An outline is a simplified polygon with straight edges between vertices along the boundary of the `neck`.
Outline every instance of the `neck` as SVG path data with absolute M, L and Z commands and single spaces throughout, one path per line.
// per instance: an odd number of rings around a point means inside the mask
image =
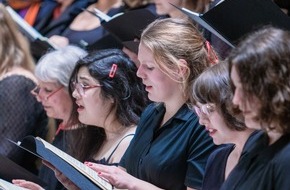
M 243 131 L 237 131 L 238 134 L 236 135 L 233 134 L 233 137 L 237 136 L 240 138 L 234 138 L 233 143 L 236 145 L 234 150 L 236 154 L 237 154 L 239 158 L 241 154 L 245 144 L 249 137 L 255 130 L 253 129 L 247 129 Z
M 273 130 L 267 132 L 269 139 L 269 145 L 270 145 L 276 142 L 283 134 Z
M 169 16 L 172 18 L 180 18 L 183 19 L 188 17 L 183 13 L 180 11 L 176 9 L 176 11 L 173 11 L 169 13 Z
M 60 9 L 62 13 L 65 9 L 66 11 L 66 8 L 70 6 L 73 2 L 73 0 L 65 0 L 67 1 L 62 1 L 64 2 L 60 4 Z
M 176 114 L 176 113 L 182 106 L 182 105 L 186 103 L 186 102 L 183 97 L 178 97 L 180 98 L 175 98 L 174 101 L 164 102 L 164 105 L 166 110 L 162 121 L 161 126 L 165 123 L 172 117 Z
M 99 0 L 96 4 L 95 2 L 95 7 L 100 10 L 104 12 L 106 12 L 112 8 L 114 8 L 118 7 L 122 5 L 122 1 L 118 0 Z
M 105 127 L 104 127 L 107 139 L 107 140 L 111 140 L 117 138 L 118 138 L 128 130 L 129 130 L 130 127 L 126 127 L 117 121 L 113 121 L 115 122 L 110 123 L 110 125 L 108 125 Z

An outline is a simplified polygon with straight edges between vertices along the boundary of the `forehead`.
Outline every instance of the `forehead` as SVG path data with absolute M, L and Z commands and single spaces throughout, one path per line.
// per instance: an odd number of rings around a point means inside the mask
M 92 83 L 99 83 L 99 81 L 92 76 L 91 75 L 89 72 L 88 68 L 86 67 L 82 67 L 78 70 L 77 75 L 77 81 L 80 81 Z
M 152 51 L 142 43 L 140 43 L 139 48 L 138 54 L 138 58 L 140 62 L 154 62 L 154 57 Z
M 230 75 L 233 83 L 235 84 L 240 82 L 240 78 L 235 65 L 233 65 L 231 69 L 231 71 Z
M 57 81 L 53 82 L 49 82 L 40 80 L 38 80 L 38 85 L 41 87 L 52 87 L 59 86 L 59 83 Z

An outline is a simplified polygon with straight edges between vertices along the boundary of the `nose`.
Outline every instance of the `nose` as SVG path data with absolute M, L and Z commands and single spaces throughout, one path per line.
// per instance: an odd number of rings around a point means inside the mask
M 205 117 L 201 115 L 200 117 L 199 115 L 199 124 L 202 125 L 206 125 L 208 121 Z
M 36 96 L 38 102 L 44 102 L 42 101 L 47 100 L 44 94 L 43 89 L 40 88 Z
M 41 99 L 39 95 L 36 95 L 35 97 L 38 102 L 42 102 L 42 97 Z
M 73 98 L 78 99 L 81 97 L 77 90 L 75 88 L 72 93 Z
M 240 95 L 238 91 L 236 90 L 235 89 L 233 97 L 232 102 L 234 105 L 239 106 L 240 99 Z
M 140 64 L 137 71 L 137 76 L 141 78 L 144 78 L 145 74 L 144 73 L 144 68 L 142 67 L 145 67 L 141 64 Z

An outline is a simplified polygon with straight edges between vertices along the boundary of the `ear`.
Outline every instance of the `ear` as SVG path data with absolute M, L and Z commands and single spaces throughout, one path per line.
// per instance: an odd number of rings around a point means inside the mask
M 178 70 L 179 77 L 182 77 L 186 75 L 188 71 L 189 67 L 188 69 L 188 64 L 186 60 L 182 59 L 179 59 L 178 62 L 179 68 L 179 72 Z

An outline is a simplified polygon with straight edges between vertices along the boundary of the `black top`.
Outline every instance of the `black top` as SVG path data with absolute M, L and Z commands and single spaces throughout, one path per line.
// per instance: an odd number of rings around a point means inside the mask
M 130 136 L 134 136 L 134 134 L 129 134 L 125 136 L 121 139 L 113 150 L 108 157 L 108 158 L 103 157 L 102 159 L 98 160 L 93 160 L 91 161 L 99 164 L 108 165 L 112 165 L 117 166 L 120 164 L 118 163 L 110 163 L 110 160 L 112 156 L 115 152 L 121 143 L 124 139 Z
M 184 190 L 187 186 L 190 187 L 200 189 L 204 172 L 206 162 L 208 157 L 215 147 L 210 137 L 203 127 L 199 125 L 198 118 L 193 111 L 190 110 L 187 105 L 183 105 L 173 117 L 162 126 L 160 128 L 160 124 L 164 116 L 165 108 L 163 104 L 150 104 L 143 113 L 137 128 L 136 133 L 121 161 L 120 165 L 126 169 L 128 173 L 140 179 L 148 182 L 163 189 L 171 190 Z
M 35 21 L 34 28 L 40 32 L 43 35 L 47 37 L 51 37 L 53 35 L 60 35 L 70 24 L 73 20 L 82 10 L 82 8 L 86 8 L 86 7 L 93 2 L 91 2 L 87 0 L 74 0 L 71 5 L 67 7 L 61 15 L 57 18 L 53 19 L 54 10 L 58 7 L 58 3 L 55 1 L 48 0 L 44 0 L 41 4 L 41 6 Z
M 290 174 L 290 134 L 283 136 L 273 144 L 269 146 L 269 141 L 268 136 L 264 133 L 259 133 L 255 138 L 248 142 L 244 149 L 244 153 L 241 157 L 240 161 L 230 174 L 221 189 L 228 190 L 238 189 L 245 190 L 243 189 L 252 190 L 288 190 L 290 187 L 290 182 L 289 178 Z
M 221 146 L 212 153 L 209 157 L 207 162 L 206 167 L 205 173 L 203 181 L 202 190 L 219 190 L 221 186 L 225 179 L 225 170 L 229 154 L 231 153 L 235 146 L 234 144 L 227 144 Z
M 47 122 L 48 122 L 46 114 L 42 106 L 30 92 L 34 88 L 36 84 L 30 79 L 24 76 L 20 75 L 12 75 L 0 80 L 0 106 L 1 104 L 0 113 L 0 154 L 6 156 L 19 165 L 23 167 L 36 175 L 38 173 L 35 161 L 36 161 L 37 157 L 19 148 L 13 144 L 8 141 L 7 138 L 15 142 L 20 141 L 26 136 L 30 135 L 37 136 L 45 138 L 47 131 Z
M 72 30 L 71 28 L 67 27 L 60 35 L 65 37 L 68 38 L 70 44 L 78 45 L 82 47 L 88 46 L 92 45 L 105 36 L 108 35 L 108 31 L 106 31 L 101 25 L 96 28 L 89 30 L 83 31 L 85 30 L 76 31 L 78 30 Z M 107 14 L 108 16 L 112 16 L 116 15 L 116 14 L 124 11 L 124 8 L 122 7 L 118 8 L 113 8 L 109 10 Z

